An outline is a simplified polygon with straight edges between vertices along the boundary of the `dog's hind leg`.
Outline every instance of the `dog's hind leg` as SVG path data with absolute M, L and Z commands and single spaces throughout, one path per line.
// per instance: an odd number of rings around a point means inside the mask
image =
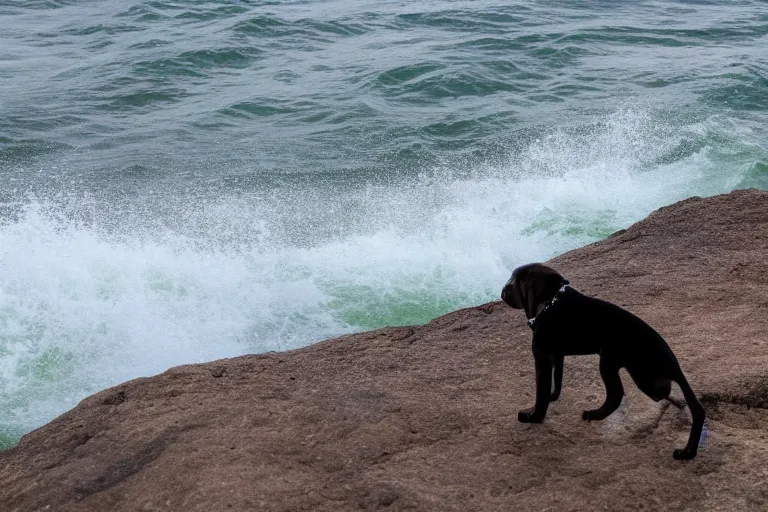
M 705 411 L 681 371 L 681 373 L 675 380 L 681 389 L 685 398 L 692 415 L 692 427 L 686 447 L 682 449 L 676 449 L 673 454 L 674 458 L 680 460 L 692 459 L 696 456 L 700 440 L 705 419 Z
M 669 403 L 675 406 L 676 408 L 681 409 L 685 408 L 685 402 L 679 400 L 679 399 L 671 397 L 672 396 L 667 396 L 666 399 Z
M 672 382 L 669 378 L 657 377 L 648 377 L 643 375 L 637 369 L 631 368 L 627 368 L 628 372 L 639 389 L 654 401 L 658 402 L 664 399 L 669 400 L 672 404 L 677 405 L 674 399 L 669 398 L 671 391 Z
M 676 398 L 670 396 L 672 381 L 667 378 L 643 379 L 637 378 L 637 372 L 629 371 L 634 381 L 640 390 L 656 402 L 663 400 L 667 400 L 672 405 L 679 409 L 685 408 L 685 403 Z
M 601 356 L 600 361 L 600 374 L 606 388 L 606 398 L 603 404 L 597 409 L 584 411 L 582 417 L 583 420 L 590 421 L 603 420 L 617 409 L 621 403 L 624 395 L 624 391 L 619 374 L 619 368 L 613 362 L 609 362 L 605 357 Z

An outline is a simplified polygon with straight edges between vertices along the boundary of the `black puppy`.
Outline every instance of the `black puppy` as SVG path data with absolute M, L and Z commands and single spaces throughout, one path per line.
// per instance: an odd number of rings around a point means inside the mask
M 656 402 L 669 397 L 672 382 L 677 382 L 692 413 L 692 427 L 686 448 L 674 450 L 674 459 L 690 459 L 696 456 L 705 417 L 705 412 L 685 378 L 675 356 L 661 335 L 638 317 L 611 303 L 583 295 L 568 285 L 568 281 L 552 268 L 536 263 L 517 267 L 501 292 L 501 299 L 511 307 L 524 310 L 534 334 L 532 344 L 536 373 L 536 400 L 533 408 L 519 412 L 518 420 L 527 423 L 539 423 L 544 419 L 550 401 L 558 400 L 562 385 L 563 361 L 565 355 L 600 354 L 599 368 L 607 393 L 605 401 L 598 409 L 583 411 L 583 419 L 588 421 L 604 419 L 618 408 L 624 393 L 618 370 L 625 368 L 639 389 Z M 552 390 L 553 366 L 554 370 L 554 390 Z

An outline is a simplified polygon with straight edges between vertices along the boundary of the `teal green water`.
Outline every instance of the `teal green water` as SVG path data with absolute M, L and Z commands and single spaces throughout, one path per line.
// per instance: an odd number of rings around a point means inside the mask
M 339 334 L 384 326 L 421 323 L 454 309 L 495 299 L 513 267 L 595 241 L 646 216 L 651 210 L 692 195 L 710 195 L 745 187 L 768 188 L 768 13 L 765 2 L 432 2 L 76 0 L 41 0 L 0 4 L 0 447 L 12 446 L 21 435 L 55 417 L 91 393 L 130 378 L 157 373 L 170 366 L 253 352 L 290 349 Z

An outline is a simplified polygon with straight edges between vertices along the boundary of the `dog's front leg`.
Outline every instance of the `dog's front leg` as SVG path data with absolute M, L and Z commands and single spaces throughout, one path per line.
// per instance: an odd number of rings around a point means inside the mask
M 562 386 L 563 369 L 564 361 L 564 355 L 554 355 L 552 359 L 554 367 L 554 371 L 553 388 L 549 399 L 550 402 L 555 401 L 559 398 L 561 392 Z
M 525 423 L 539 423 L 543 421 L 547 411 L 550 398 L 552 379 L 552 363 L 548 354 L 534 355 L 536 370 L 536 399 L 534 407 L 530 409 L 519 411 L 518 416 L 519 421 Z

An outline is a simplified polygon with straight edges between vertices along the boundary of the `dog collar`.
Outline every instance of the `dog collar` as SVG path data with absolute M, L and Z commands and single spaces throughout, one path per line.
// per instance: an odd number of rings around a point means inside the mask
M 534 329 L 540 318 L 547 310 L 557 303 L 563 293 L 570 287 L 567 280 L 559 289 L 553 297 L 546 302 L 543 308 L 536 316 L 532 318 L 527 321 L 528 325 L 531 329 Z

